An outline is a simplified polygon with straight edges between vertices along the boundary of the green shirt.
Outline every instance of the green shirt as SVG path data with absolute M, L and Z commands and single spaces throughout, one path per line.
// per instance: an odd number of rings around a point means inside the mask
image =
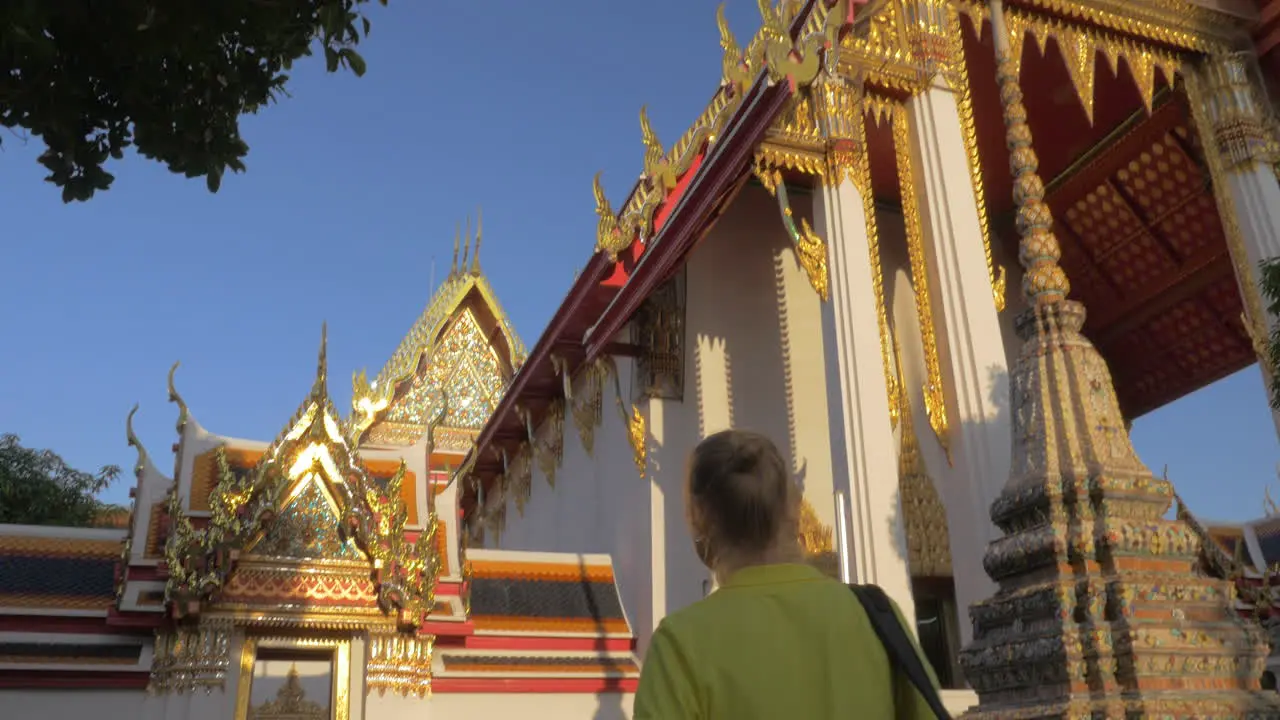
M 646 653 L 634 705 L 634 720 L 741 720 L 789 718 L 815 720 L 858 717 L 879 720 L 933 720 L 933 713 L 905 676 L 892 670 L 889 659 L 856 595 L 846 586 L 805 565 L 781 564 L 744 568 L 709 597 L 665 618 L 656 630 Z

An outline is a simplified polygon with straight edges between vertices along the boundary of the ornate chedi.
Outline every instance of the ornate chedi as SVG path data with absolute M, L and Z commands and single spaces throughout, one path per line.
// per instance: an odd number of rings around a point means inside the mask
M 1267 648 L 1261 629 L 1233 612 L 1234 586 L 1201 571 L 1202 538 L 1184 519 L 1164 520 L 1175 494 L 1168 480 L 1154 477 L 1137 457 L 1128 438 L 1108 367 L 1080 331 L 1086 315 L 1082 304 L 1068 299 L 1069 283 L 1058 262 L 1061 254 L 1040 176 L 1001 3 L 990 2 L 998 56 L 998 78 L 1014 185 L 1024 294 L 1030 307 L 1017 321 L 1023 346 L 1012 371 L 1013 467 L 1008 484 L 990 512 L 1005 535 L 988 546 L 983 565 L 1000 586 L 995 596 L 970 608 L 975 640 L 961 655 L 961 664 L 981 703 L 966 718 L 1280 718 L 1280 698 L 1258 690 Z

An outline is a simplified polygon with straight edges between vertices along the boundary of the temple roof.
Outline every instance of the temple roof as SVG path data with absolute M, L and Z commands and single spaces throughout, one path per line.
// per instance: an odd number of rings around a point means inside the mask
M 120 555 L 124 532 L 116 529 L 88 529 L 0 525 L 0 608 L 106 612 L 115 602 L 115 567 Z
M 215 458 L 218 478 L 209 495 L 209 522 L 197 525 L 185 516 L 176 492 L 171 495 L 168 509 L 173 527 L 165 551 L 168 574 L 167 598 L 180 613 L 197 611 L 202 603 L 236 606 L 289 605 L 311 593 L 311 584 L 332 581 L 346 582 L 351 588 L 342 598 L 342 610 L 352 616 L 363 612 L 373 623 L 382 614 L 398 610 L 402 624 L 418 625 L 431 607 L 438 567 L 434 523 L 412 543 L 403 533 L 407 512 L 401 493 L 404 465 L 387 481 L 372 476 L 354 448 L 341 433 L 337 413 L 327 393 L 327 365 L 323 338 L 316 377 L 310 392 L 288 424 L 248 471 L 236 471 L 220 447 Z M 326 562 L 327 579 L 304 573 L 298 575 L 297 568 Z M 302 577 L 285 586 L 270 579 Z
M 443 394 L 467 394 L 466 400 L 481 399 L 482 416 L 445 418 L 444 428 L 478 430 L 507 382 L 528 354 L 480 267 L 479 255 L 482 233 L 479 221 L 473 238 L 469 232 L 460 263 L 458 256 L 461 234 L 455 242 L 454 257 L 450 273 L 382 369 L 370 382 L 363 370 L 353 376 L 353 413 L 347 423 L 347 434 L 353 441 L 395 445 L 412 444 L 422 437 L 426 425 L 422 418 L 432 415 Z M 456 397 L 452 406 L 455 416 L 471 405 Z M 374 426 L 384 423 L 395 426 L 380 433 L 369 433 Z M 466 388 L 457 387 L 462 380 L 469 382 Z

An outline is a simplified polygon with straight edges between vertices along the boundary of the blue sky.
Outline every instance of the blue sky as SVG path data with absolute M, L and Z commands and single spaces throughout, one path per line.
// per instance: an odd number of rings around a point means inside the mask
M 644 103 L 660 139 L 670 145 L 700 112 L 718 83 L 721 59 L 712 0 L 651 0 L 641 3 L 564 0 L 546 3 L 392 1 L 389 7 L 371 7 L 372 35 L 361 50 L 369 66 L 365 78 L 324 74 L 320 57 L 294 68 L 291 98 L 242 123 L 250 149 L 247 174 L 227 177 L 219 194 L 132 156 L 110 167 L 118 178 L 113 189 L 84 204 L 65 206 L 34 160 L 41 147 L 6 134 L 0 154 L 0 197 L 4 197 L 6 278 L 0 286 L 0 432 L 19 433 L 25 444 L 53 449 L 84 470 L 112 462 L 128 469 L 135 456 L 125 444 L 124 417 L 135 402 L 141 403 L 135 429 L 164 470 L 170 468 L 176 408 L 166 402 L 165 373 L 179 359 L 178 387 L 202 425 L 220 434 L 268 440 L 275 436 L 310 386 L 322 320 L 328 322 L 331 389 L 340 407 L 348 407 L 351 371 L 364 367 L 375 373 L 419 314 L 450 261 L 455 225 L 484 206 L 484 266 L 521 335 L 531 346 L 593 248 L 595 222 L 590 183 L 598 169 L 616 206 L 640 171 L 642 152 L 637 114 Z M 1140 454 L 1158 473 L 1163 465 L 1196 510 L 1215 519 L 1255 516 L 1280 454 L 1256 369 L 1249 369 L 1136 422 L 1133 435 Z M 731 0 L 726 14 L 742 43 L 759 24 L 755 1 Z M 107 494 L 123 502 L 131 476 Z

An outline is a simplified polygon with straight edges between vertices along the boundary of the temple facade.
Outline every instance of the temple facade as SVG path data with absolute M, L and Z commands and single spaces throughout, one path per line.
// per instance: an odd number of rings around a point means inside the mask
M 662 144 L 642 116 L 643 176 L 616 208 L 596 178 L 597 250 L 478 438 L 460 479 L 465 530 L 478 546 L 566 551 L 585 544 L 611 554 L 641 652 L 660 618 L 714 590 L 694 553 L 683 515 L 683 459 L 701 436 L 731 426 L 752 427 L 780 441 L 804 490 L 807 546 L 817 558 L 836 553 L 855 581 L 879 583 L 907 610 L 954 706 L 982 717 L 1276 717 L 1280 709 L 1258 690 L 1268 651 L 1263 630 L 1240 612 L 1239 584 L 1191 507 L 1172 514 L 1174 487 L 1141 464 L 1127 438 L 1131 421 L 1257 361 L 1272 322 L 1258 290 L 1257 263 L 1275 256 L 1277 197 L 1274 112 L 1265 92 L 1274 66 L 1276 6 L 1247 2 L 889 0 L 885 2 L 762 5 L 763 29 L 742 45 L 721 21 L 722 87 L 692 127 L 672 145 Z
M 275 441 L 259 442 L 218 435 L 202 427 L 169 376 L 170 399 L 178 407 L 172 476 L 161 470 L 127 423 L 127 441 L 137 449 L 132 513 L 121 528 L 88 529 L 0 526 L 0 700 L 14 716 L 235 720 L 350 720 L 403 717 L 497 717 L 529 712 L 546 717 L 626 718 L 638 673 L 632 633 L 618 596 L 610 557 L 590 552 L 558 553 L 469 549 L 458 528 L 457 485 L 449 482 L 526 353 L 479 266 L 479 229 L 450 274 L 386 365 L 371 381 L 363 371 L 354 376 L 353 407 L 343 413 L 330 401 L 324 339 L 312 386 Z
M 1127 435 L 1132 420 L 1258 361 L 1274 322 L 1258 289 L 1257 263 L 1280 255 L 1280 158 L 1269 86 L 1277 79 L 1280 5 L 1270 0 L 853 0 L 760 3 L 761 31 L 741 44 L 718 16 L 723 78 L 706 109 L 674 145 L 662 144 L 641 112 L 642 176 L 616 208 L 597 175 L 595 248 L 541 337 L 526 354 L 472 256 L 464 256 L 382 372 L 355 376 L 353 408 L 341 413 L 328 401 L 324 349 L 311 391 L 275 442 L 247 442 L 204 431 L 170 384 L 180 414 L 172 480 L 139 448 L 134 510 L 124 530 L 1 528 L 0 679 L 4 701 L 24 713 L 89 711 L 108 717 L 360 718 L 512 712 L 595 718 L 627 716 L 645 645 L 661 618 L 715 590 L 695 555 L 684 518 L 684 460 L 701 437 L 728 427 L 753 427 L 779 442 L 804 492 L 801 538 L 813 561 L 834 574 L 883 586 L 905 610 L 955 710 L 983 718 L 1280 718 L 1280 701 L 1260 688 L 1268 657 L 1266 630 L 1250 610 L 1265 602 L 1221 528 L 1204 524 L 1136 456 Z

